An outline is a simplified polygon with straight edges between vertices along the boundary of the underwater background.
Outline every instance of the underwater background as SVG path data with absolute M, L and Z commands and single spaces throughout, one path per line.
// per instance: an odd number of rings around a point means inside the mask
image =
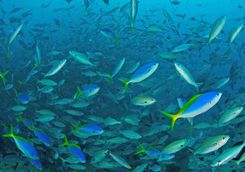
M 0 172 L 23 171 L 71 172 L 75 171 L 102 172 L 190 172 L 240 172 L 245 171 L 245 118 L 244 114 L 245 90 L 245 0 L 240 0 L 0 0 L 0 121 Z

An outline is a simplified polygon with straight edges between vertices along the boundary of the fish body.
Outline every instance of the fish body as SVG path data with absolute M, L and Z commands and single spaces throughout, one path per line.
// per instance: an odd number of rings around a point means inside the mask
M 179 63 L 174 63 L 176 69 L 181 76 L 185 81 L 191 85 L 193 85 L 198 91 L 199 87 L 200 85 L 201 87 L 202 83 L 197 83 L 194 79 L 192 75 L 188 69 L 186 67 Z
M 132 99 L 132 103 L 137 106 L 146 106 L 154 104 L 156 101 L 156 99 L 152 97 L 148 96 L 146 96 L 140 95 L 142 96 L 137 96 Z
M 220 166 L 225 164 L 227 163 L 238 155 L 245 145 L 245 142 L 240 145 L 234 146 L 225 150 L 212 162 L 211 166 L 214 167 Z
M 229 45 L 232 44 L 232 43 L 241 31 L 242 31 L 244 24 L 242 24 L 239 26 L 233 31 L 231 33 L 228 40 Z
M 115 34 L 116 33 L 111 30 L 112 29 L 105 28 L 104 28 L 100 30 L 100 33 L 105 37 L 112 40 L 116 40 L 117 39 L 117 35 Z
M 206 154 L 217 150 L 226 144 L 230 137 L 231 136 L 225 135 L 217 135 L 219 136 L 215 136 L 207 138 L 195 151 L 194 154 Z
M 38 154 L 34 146 L 31 142 L 20 136 L 15 135 L 13 131 L 13 127 L 11 127 L 10 132 L 9 134 L 4 134 L 3 137 L 5 137 L 12 138 L 14 141 L 19 150 L 21 150 L 22 153 L 27 157 L 34 160 L 38 160 L 39 158 Z
M 93 96 L 94 95 L 98 93 L 100 89 L 99 85 L 95 83 L 84 87 L 82 91 L 82 94 L 87 97 Z
M 168 154 L 173 154 L 181 150 L 187 146 L 188 140 L 186 139 L 179 139 L 181 140 L 177 140 L 171 143 L 164 147 L 161 153 Z
M 40 49 L 38 45 L 36 45 L 36 52 L 35 61 L 36 65 L 40 65 L 41 63 L 41 53 Z
M 33 126 L 31 126 L 30 129 L 33 130 L 34 133 L 40 141 L 44 144 L 49 147 L 51 146 L 51 141 L 49 137 L 40 129 Z
M 222 30 L 226 22 L 226 16 L 221 16 L 223 17 L 218 18 L 214 23 L 212 27 L 211 31 L 208 38 L 208 43 L 210 44 L 212 40 L 214 40 L 219 34 Z
M 84 125 L 80 127 L 78 127 L 74 126 L 74 131 L 77 132 L 85 133 L 93 135 L 99 135 L 103 133 L 104 131 L 99 125 L 93 124 L 86 124 L 88 125 Z
M 60 61 L 53 65 L 53 67 L 49 70 L 45 76 L 46 77 L 52 76 L 56 74 L 58 72 L 63 68 L 67 61 L 68 60 L 64 59 Z
M 130 23 L 131 21 L 130 25 L 131 29 L 134 29 L 135 25 L 135 21 L 137 16 L 138 10 L 138 0 L 131 0 L 131 4 L 130 17 L 131 20 Z
M 177 114 L 173 115 L 163 111 L 162 113 L 166 116 L 170 118 L 171 118 L 171 130 L 173 130 L 175 122 L 178 118 L 192 118 L 203 113 L 207 111 L 215 105 L 220 99 L 222 95 L 222 93 L 214 91 L 205 93 L 201 94 L 198 94 L 192 97 L 188 102 L 184 104 L 182 108 L 181 107 L 179 111 Z
M 235 118 L 243 111 L 243 107 L 241 106 L 237 107 L 235 107 L 228 110 L 224 112 L 224 113 L 219 120 L 219 124 L 223 124 L 228 122 Z
M 15 32 L 12 34 L 9 40 L 8 45 L 11 45 L 12 43 L 15 39 L 21 30 L 23 26 L 23 24 L 19 25 Z
M 92 62 L 89 60 L 86 54 L 75 51 L 69 51 L 69 53 L 71 56 L 72 57 L 79 62 L 83 64 L 93 66 Z
M 159 65 L 159 63 L 157 63 L 151 62 L 153 63 L 149 63 L 141 67 L 137 70 L 136 71 L 129 80 L 122 81 L 124 82 L 124 87 L 127 88 L 128 86 L 128 84 L 133 83 L 137 83 L 142 81 L 151 76 L 157 69 Z
M 65 135 L 64 139 L 64 143 L 60 146 L 67 147 L 68 147 L 68 148 L 72 154 L 74 156 L 79 159 L 80 162 L 82 163 L 86 163 L 86 159 L 85 155 L 82 151 L 80 147 L 81 146 L 79 146 L 75 144 L 69 143 L 67 138 Z
M 128 169 L 132 169 L 132 167 L 130 166 L 126 160 L 119 156 L 114 154 L 111 152 L 109 154 L 112 158 L 114 160 L 119 164 L 124 167 Z
M 177 53 L 182 52 L 194 46 L 193 44 L 183 44 L 176 46 L 172 51 L 173 53 Z

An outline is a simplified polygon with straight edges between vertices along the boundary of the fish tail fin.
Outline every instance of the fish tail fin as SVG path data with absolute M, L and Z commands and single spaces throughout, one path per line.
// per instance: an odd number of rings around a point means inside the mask
M 170 130 L 173 131 L 176 120 L 179 118 L 180 114 L 171 114 L 164 111 L 161 111 L 162 114 L 167 117 L 171 119 Z
M 128 88 L 129 80 L 127 79 L 120 79 L 120 80 L 123 84 L 124 89 L 127 90 L 128 90 Z
M 64 142 L 60 145 L 63 147 L 70 145 L 69 144 L 68 140 L 66 135 L 64 135 Z
M 6 138 L 10 137 L 14 137 L 14 129 L 12 125 L 10 127 L 10 132 L 7 134 L 3 134 L 2 136 Z
M 107 75 L 109 76 L 106 76 L 107 81 L 110 83 L 114 82 L 113 81 L 113 76 L 111 75 Z
M 240 165 L 240 160 L 236 160 L 238 161 L 235 161 L 236 165 Z
M 197 83 L 195 85 L 196 90 L 199 92 L 199 87 L 203 85 L 203 83 L 201 82 Z
M 8 71 L 3 71 L 5 72 L 0 72 L 0 76 L 5 87 L 6 80 L 6 76 L 8 73 Z
M 78 126 L 73 124 L 71 124 L 72 126 L 73 131 L 76 132 L 78 130 Z
M 77 92 L 75 94 L 73 99 L 76 100 L 77 100 L 81 97 L 82 93 L 82 91 L 78 85 L 77 87 Z
M 145 152 L 145 147 L 141 145 L 139 145 L 139 150 L 133 155 L 137 155 Z
M 135 27 L 134 23 L 135 22 L 131 21 L 130 26 L 130 30 L 133 31 L 134 31 Z

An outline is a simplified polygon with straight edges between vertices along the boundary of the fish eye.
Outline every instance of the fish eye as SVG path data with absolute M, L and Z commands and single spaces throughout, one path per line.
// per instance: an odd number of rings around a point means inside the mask
M 180 146 L 183 147 L 183 145 Z
M 144 103 L 147 103 L 147 101 L 144 101 Z
M 223 137 L 223 141 L 225 138 L 226 137 Z

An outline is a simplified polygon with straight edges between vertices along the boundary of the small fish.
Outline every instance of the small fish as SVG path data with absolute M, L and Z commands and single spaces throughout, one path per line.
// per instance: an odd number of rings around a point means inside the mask
M 24 104 L 27 104 L 29 102 L 30 98 L 28 94 L 23 93 L 19 93 L 16 98 Z
M 23 26 L 23 24 L 19 25 L 15 32 L 12 34 L 9 40 L 8 45 L 11 45 L 12 43 L 15 39 L 21 30 Z
M 25 106 L 19 105 L 15 105 L 17 106 L 14 106 L 10 109 L 13 110 L 15 112 L 21 112 L 26 110 L 27 108 Z
M 142 138 L 142 136 L 136 132 L 131 130 L 123 130 L 119 132 L 125 137 L 131 139 L 138 139 Z
M 111 152 L 109 154 L 112 158 L 114 160 L 119 164 L 124 167 L 128 169 L 132 169 L 132 168 L 125 159 L 124 159 L 118 155 L 116 155 Z
M 245 142 L 244 142 L 240 145 L 234 146 L 225 150 L 216 158 L 215 159 L 212 163 L 211 165 L 212 167 L 216 167 L 226 164 L 238 155 L 245 145 Z
M 94 66 L 95 65 L 91 63 L 86 54 L 75 51 L 69 51 L 69 53 L 71 56 L 72 57 L 79 62 L 86 65 Z
M 159 25 L 153 24 L 151 25 L 150 25 L 145 29 L 149 32 L 158 33 L 163 33 L 165 30 L 161 27 Z
M 125 62 L 125 58 L 123 58 L 118 64 L 111 75 L 108 75 L 108 78 L 110 82 L 112 81 L 115 76 L 119 73 L 123 66 Z
M 68 60 L 64 59 L 62 60 L 61 60 L 54 64 L 52 68 L 49 70 L 45 76 L 46 77 L 52 76 L 56 74 L 58 72 L 63 68 L 67 61 Z
M 226 22 L 226 16 L 221 16 L 223 17 L 218 18 L 214 23 L 212 27 L 211 31 L 208 38 L 208 44 L 210 45 L 212 41 L 213 40 L 217 37 L 222 30 Z
M 100 88 L 100 86 L 96 83 L 90 85 L 84 86 L 82 90 L 78 87 L 77 86 L 77 90 L 76 94 L 75 94 L 73 99 L 78 99 L 82 96 L 86 98 L 93 96 L 99 92 Z
M 231 32 L 228 40 L 228 44 L 231 45 L 232 43 L 241 31 L 242 31 L 244 24 L 242 24 L 239 26 Z
M 131 4 L 130 15 L 130 28 L 133 30 L 135 26 L 135 21 L 137 16 L 138 10 L 138 0 L 131 0 Z
M 198 91 L 199 89 L 199 87 L 204 83 L 197 83 L 194 79 L 192 75 L 188 69 L 184 66 L 182 64 L 175 62 L 177 63 L 174 63 L 176 69 L 181 76 L 185 81 L 191 85 L 193 85 Z
M 161 145 L 151 146 L 147 148 L 143 147 L 145 146 L 140 145 L 139 149 L 140 150 L 136 152 L 135 155 L 141 154 L 142 153 L 146 153 L 149 157 L 159 160 L 157 161 L 168 160 L 172 159 L 176 156 L 173 154 L 166 154 L 162 152 L 163 150 L 163 146 Z
M 75 144 L 69 143 L 67 138 L 65 134 L 64 138 L 64 142 L 61 146 L 65 147 L 69 147 L 68 148 L 73 155 L 80 160 L 81 163 L 86 163 L 86 159 L 85 155 L 82 151 L 80 147 L 81 146 L 79 146 Z
M 20 115 L 17 119 L 18 122 L 22 122 L 27 128 L 31 127 L 33 124 L 33 122 L 27 118 L 21 116 Z
M 224 124 L 230 121 L 235 118 L 243 111 L 243 107 L 241 106 L 237 106 L 239 107 L 234 107 L 224 112 L 222 116 L 221 116 L 219 120 L 219 124 Z
M 37 43 L 36 48 L 36 52 L 35 59 L 34 59 L 37 66 L 39 66 L 41 63 L 41 52 L 39 47 Z
M 39 89 L 38 88 L 38 92 L 40 92 L 46 94 L 51 94 L 49 93 L 53 92 L 54 88 L 50 86 L 45 86 L 43 87 Z
M 140 95 L 141 96 L 137 96 L 132 99 L 132 103 L 137 106 L 146 106 L 154 104 L 156 101 L 156 99 L 152 97 L 148 96 Z
M 44 144 L 49 147 L 51 146 L 51 141 L 49 137 L 39 128 L 32 126 L 30 126 L 29 129 L 30 129 L 34 132 L 35 136 L 37 136 L 38 139 Z
M 39 158 L 38 154 L 34 146 L 31 142 L 20 136 L 15 135 L 13 130 L 14 130 L 12 126 L 11 125 L 10 132 L 9 134 L 4 134 L 3 137 L 8 138 L 12 138 L 14 141 L 19 150 L 21 150 L 22 153 L 27 157 L 34 160 L 38 160 Z
M 220 99 L 222 95 L 222 93 L 214 91 L 205 93 L 201 94 L 198 94 L 192 97 L 188 102 L 184 104 L 182 108 L 181 107 L 179 111 L 177 114 L 173 115 L 166 112 L 162 111 L 163 114 L 168 117 L 171 118 L 171 130 L 173 130 L 174 126 L 175 123 L 178 118 L 192 118 L 205 112 L 212 108 Z
M 183 44 L 176 46 L 172 51 L 173 53 L 177 53 L 182 52 L 194 46 L 194 44 Z
M 142 66 L 138 69 L 136 71 L 129 80 L 122 80 L 122 81 L 124 84 L 125 89 L 127 89 L 129 84 L 132 83 L 137 83 L 142 81 L 151 76 L 157 69 L 159 65 L 159 63 L 157 63 L 151 62 L 153 63 L 144 64 L 146 65 Z
M 84 124 L 86 125 L 78 126 L 73 126 L 73 128 L 74 132 L 78 132 L 85 133 L 91 135 L 102 135 L 100 134 L 104 133 L 104 131 L 99 125 L 93 124 Z
M 181 150 L 187 146 L 188 142 L 188 140 L 186 139 L 179 139 L 181 140 L 177 140 L 171 143 L 164 147 L 161 153 L 168 154 L 173 154 Z
M 224 78 L 223 78 L 216 82 L 212 87 L 212 88 L 217 89 L 221 88 L 227 84 L 230 80 L 230 78 L 228 77 Z
M 225 135 L 220 135 L 216 136 L 213 136 L 208 138 L 195 150 L 194 154 L 207 154 L 209 153 L 217 150 L 226 144 L 230 137 L 231 136 Z
M 105 38 L 115 41 L 115 43 L 119 43 L 120 39 L 121 38 L 117 35 L 116 34 L 116 33 L 112 31 L 112 30 L 108 28 L 103 28 L 105 29 L 101 29 L 100 32 Z
M 57 82 L 54 81 L 49 79 L 44 79 L 40 80 L 37 82 L 45 86 L 51 86 L 52 87 L 57 86 Z

